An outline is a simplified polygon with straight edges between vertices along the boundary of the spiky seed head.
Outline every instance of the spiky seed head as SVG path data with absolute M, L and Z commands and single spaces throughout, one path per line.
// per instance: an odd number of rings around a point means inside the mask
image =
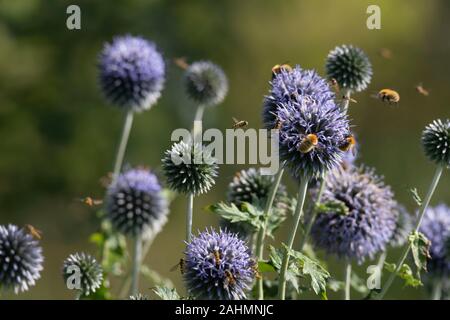
M 194 144 L 190 142 L 186 143 L 182 141 L 173 145 L 170 149 L 166 151 L 162 160 L 162 165 L 164 173 L 170 188 L 180 193 L 197 195 L 205 193 L 210 190 L 215 183 L 215 179 L 218 174 L 218 166 L 215 159 L 211 155 L 204 147 L 199 144 Z
M 450 120 L 448 119 L 443 120 L 438 119 L 427 125 L 422 134 L 422 144 L 426 155 L 429 159 L 435 163 L 446 167 L 450 167 Z
M 102 268 L 95 258 L 88 254 L 84 253 L 76 253 L 71 255 L 63 262 L 63 278 L 66 285 L 72 284 L 75 289 L 80 291 L 83 296 L 87 296 L 96 291 L 101 286 L 103 279 L 103 272 Z
M 228 91 L 228 81 L 226 75 L 220 67 L 209 61 L 199 61 L 191 64 L 185 71 L 185 84 L 187 93 L 190 98 L 199 104 L 206 106 L 214 106 L 220 104 L 224 99 Z
M 326 72 L 329 79 L 335 79 L 341 88 L 353 91 L 354 92 L 359 92 L 365 90 L 368 86 L 372 77 L 372 67 L 369 59 L 363 50 L 357 47 L 350 45 L 340 45 L 329 52 L 326 62 Z

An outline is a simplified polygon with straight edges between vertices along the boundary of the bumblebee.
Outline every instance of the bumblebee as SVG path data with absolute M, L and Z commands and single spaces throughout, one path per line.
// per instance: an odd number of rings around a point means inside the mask
M 298 149 L 301 153 L 308 153 L 310 152 L 317 146 L 318 142 L 318 137 L 314 134 L 309 134 L 305 136 L 301 142 Z

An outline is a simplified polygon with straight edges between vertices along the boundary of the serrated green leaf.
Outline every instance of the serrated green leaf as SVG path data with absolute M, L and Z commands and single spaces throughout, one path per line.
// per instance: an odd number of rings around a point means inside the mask
M 169 288 L 160 286 L 156 286 L 153 290 L 154 293 L 163 300 L 181 300 L 181 298 L 177 292 L 176 289 L 172 288 Z
M 404 285 L 407 286 L 417 287 L 423 285 L 420 279 L 414 277 L 413 273 L 411 269 L 408 264 L 403 264 L 399 271 L 398 272 L 397 276 L 404 280 Z M 384 266 L 386 271 L 391 272 L 395 272 L 396 268 L 396 264 L 392 263 L 389 263 L 385 262 Z
M 243 203 L 240 210 L 233 202 L 229 205 L 221 201 L 220 203 L 213 205 L 208 206 L 207 209 L 212 212 L 218 214 L 222 218 L 232 223 L 246 223 L 256 231 L 262 227 L 262 220 L 261 218 L 263 214 L 261 210 L 246 202 Z
M 409 242 L 411 246 L 411 251 L 413 256 L 413 260 L 417 269 L 417 276 L 420 277 L 420 270 L 427 271 L 427 260 L 431 258 L 429 250 L 431 243 L 422 232 L 412 232 L 408 238 Z
M 276 270 L 273 265 L 268 262 L 264 261 L 259 261 L 258 264 L 258 270 L 260 273 L 275 272 L 276 272 Z
M 327 280 L 330 276 L 329 272 L 316 260 L 310 258 L 302 253 L 289 248 L 283 244 L 284 249 L 294 260 L 289 264 L 289 268 L 296 276 L 305 277 L 303 276 L 309 277 L 311 286 L 314 292 L 318 295 L 324 297 L 324 293 L 326 290 Z

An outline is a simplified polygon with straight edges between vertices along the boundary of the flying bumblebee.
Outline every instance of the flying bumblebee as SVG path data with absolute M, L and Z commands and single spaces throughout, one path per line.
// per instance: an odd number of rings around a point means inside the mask
M 234 118 L 232 118 L 234 122 L 233 129 L 242 128 L 247 126 L 248 125 L 248 121 L 242 120 L 237 120 L 237 119 L 233 117 Z
M 87 197 L 80 199 L 80 201 L 90 207 L 101 205 L 103 202 L 103 200 L 98 199 L 94 199 L 91 197 L 87 196 Z
M 339 146 L 339 149 L 344 152 L 346 152 L 350 150 L 352 150 L 352 154 L 355 155 L 355 150 L 356 140 L 353 135 L 347 136 L 343 143 Z
M 186 70 L 189 66 L 190 65 L 186 62 L 186 58 L 184 57 L 178 57 L 180 58 L 176 58 L 175 57 L 174 62 L 177 66 L 183 70 Z
M 384 102 L 388 102 L 390 104 L 397 104 L 400 100 L 400 96 L 398 92 L 391 89 L 383 89 L 379 91 L 376 97 L 382 101 Z
M 309 134 L 305 136 L 301 142 L 298 149 L 301 153 L 308 153 L 310 152 L 317 146 L 318 142 L 318 137 L 314 134 Z

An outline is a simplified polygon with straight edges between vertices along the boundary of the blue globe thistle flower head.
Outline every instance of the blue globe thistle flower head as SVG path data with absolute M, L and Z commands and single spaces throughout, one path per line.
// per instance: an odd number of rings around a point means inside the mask
M 28 233 L 25 230 L 11 224 L 9 225 L 0 225 L 0 287 L 7 290 L 12 289 L 16 294 L 27 291 L 30 287 L 35 285 L 36 280 L 40 278 L 41 272 L 43 269 L 43 263 L 44 259 L 42 253 L 42 249 L 38 242 Z
M 315 246 L 325 249 L 328 254 L 332 254 L 347 260 L 355 259 L 360 264 L 367 258 L 373 259 L 377 253 L 384 251 L 392 236 L 396 226 L 398 212 L 394 210 L 397 205 L 393 198 L 393 194 L 390 188 L 384 184 L 381 178 L 376 175 L 373 170 L 363 167 L 353 167 L 346 170 L 340 167 L 332 171 L 327 175 L 325 188 L 321 202 L 329 207 L 326 211 L 319 213 L 313 225 L 311 233 Z
M 318 104 L 327 105 L 325 102 L 329 100 L 333 100 L 335 96 L 331 90 L 326 80 L 321 77 L 313 70 L 303 70 L 300 66 L 296 66 L 292 71 L 285 69 L 281 69 L 271 82 L 271 88 L 269 94 L 265 97 L 263 105 L 263 111 L 262 116 L 265 129 L 272 129 L 277 127 L 277 113 L 279 106 L 291 102 L 300 102 L 304 96 L 309 96 L 311 100 L 317 101 Z
M 188 95 L 191 99 L 200 104 L 206 106 L 214 106 L 220 104 L 226 96 L 228 91 L 228 80 L 223 70 L 215 64 L 209 61 L 200 61 L 190 64 L 187 69 L 184 76 L 186 89 Z
M 282 124 L 279 130 L 279 152 L 281 161 L 286 161 L 288 167 L 295 178 L 317 178 L 326 171 L 330 170 L 339 164 L 343 153 L 340 148 L 350 135 L 349 124 L 347 116 L 331 99 L 324 104 L 322 104 L 305 96 L 301 101 L 284 104 L 278 109 L 278 117 Z
M 155 174 L 146 169 L 140 168 L 136 168 L 127 171 L 123 173 L 109 186 L 106 197 L 106 208 L 109 219 L 116 230 L 126 235 L 135 236 L 145 233 L 155 234 L 159 232 L 167 220 L 168 210 L 168 203 L 162 192 L 162 188 Z
M 64 260 L 62 273 L 66 285 L 74 285 L 74 289 L 79 290 L 83 296 L 87 296 L 90 294 L 95 292 L 101 286 L 103 279 L 103 272 L 102 268 L 95 258 L 88 254 L 82 253 L 76 253 L 70 255 L 68 258 Z M 79 283 L 76 283 L 75 273 L 78 273 L 79 278 Z M 71 281 L 73 277 L 73 284 Z M 79 288 L 76 288 L 77 284 Z
M 217 160 L 202 145 L 181 141 L 174 144 L 170 149 L 166 151 L 162 160 L 162 165 L 164 173 L 170 188 L 180 193 L 197 195 L 205 193 L 209 191 L 215 183 L 215 179 L 218 174 L 218 169 Z
M 441 204 L 435 207 L 429 207 L 421 223 L 420 230 L 431 242 L 430 253 L 431 258 L 427 263 L 428 274 L 433 277 L 444 278 L 449 278 L 450 276 L 450 208 L 443 204 Z
M 141 37 L 128 35 L 115 37 L 111 43 L 107 43 L 100 54 L 98 64 L 100 85 L 103 92 L 107 99 L 113 104 L 123 109 L 139 112 L 151 108 L 157 101 L 161 94 L 165 79 L 165 64 L 161 55 L 157 50 L 155 44 Z
M 337 46 L 337 47 L 329 52 L 326 62 L 326 72 L 329 79 L 335 79 L 341 88 L 355 92 L 359 92 L 365 90 L 368 86 L 371 80 L 373 72 L 372 71 L 372 67 L 369 59 L 363 50 L 357 47 L 350 45 Z
M 256 261 L 252 259 L 250 251 L 244 241 L 235 234 L 221 230 L 217 232 L 212 229 L 201 233 L 188 244 L 185 253 L 184 281 L 190 294 L 195 298 L 199 299 L 218 300 L 237 300 L 246 299 L 246 293 L 251 289 L 251 285 L 256 275 L 255 268 Z
M 422 144 L 424 148 L 426 156 L 435 163 L 446 167 L 450 167 L 450 120 L 448 119 L 444 120 L 438 119 L 427 125 L 422 134 Z

